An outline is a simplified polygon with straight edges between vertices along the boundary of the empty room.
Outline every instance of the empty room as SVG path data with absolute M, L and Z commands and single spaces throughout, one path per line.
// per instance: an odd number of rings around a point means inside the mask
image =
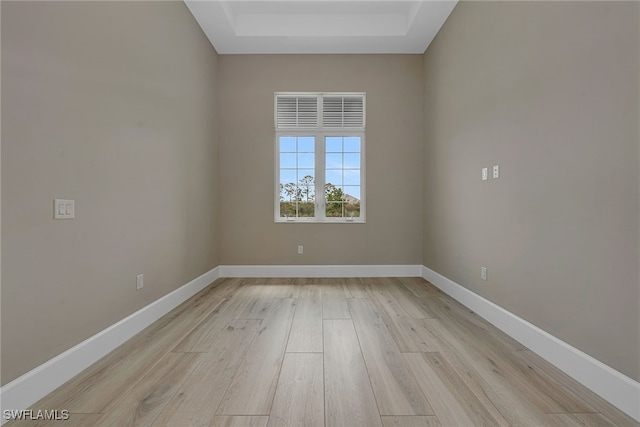
M 640 426 L 640 1 L 390 1 L 370 0 L 208 1 L 0 1 L 1 236 L 0 262 L 0 424 L 8 426 L 180 426 L 184 427 L 283 426 Z

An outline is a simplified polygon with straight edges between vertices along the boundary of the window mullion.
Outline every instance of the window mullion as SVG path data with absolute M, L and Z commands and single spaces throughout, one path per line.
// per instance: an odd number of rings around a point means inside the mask
M 325 177 L 325 138 L 323 132 L 318 132 L 316 136 L 316 158 L 315 162 L 316 172 L 316 218 L 320 221 L 325 221 L 325 191 L 324 187 Z
M 322 98 L 322 94 L 317 94 L 317 116 L 318 130 L 315 135 L 316 142 L 315 145 L 315 192 L 316 196 L 315 207 L 315 217 L 319 222 L 324 220 L 323 210 L 324 200 L 324 192 L 322 184 L 323 180 L 324 146 L 324 141 L 320 131 L 322 124 L 323 117 Z

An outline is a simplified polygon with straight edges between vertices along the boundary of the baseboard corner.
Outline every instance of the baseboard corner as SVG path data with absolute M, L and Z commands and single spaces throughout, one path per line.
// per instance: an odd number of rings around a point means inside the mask
M 5 418 L 5 410 L 22 410 L 26 409 L 113 350 L 192 296 L 196 294 L 221 277 L 219 267 L 215 267 L 207 272 L 94 335 L 5 385 L 0 388 L 0 408 L 2 412 L 0 419 L 0 425 L 10 421 Z
M 554 336 L 492 302 L 471 291 L 463 286 L 423 265 L 422 268 L 422 277 L 456 300 L 469 308 L 498 328 L 530 349 L 568 375 L 588 388 L 631 417 L 640 422 L 640 383 L 632 379 Z

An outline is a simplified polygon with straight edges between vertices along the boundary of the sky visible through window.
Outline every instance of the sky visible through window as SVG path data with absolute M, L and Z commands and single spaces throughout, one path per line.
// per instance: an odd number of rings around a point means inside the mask
M 330 183 L 343 190 L 344 194 L 360 199 L 360 137 L 355 136 L 351 137 L 326 137 L 325 142 L 325 151 L 326 155 L 325 160 L 325 183 Z
M 361 140 L 359 136 L 331 136 L 325 138 L 325 184 L 331 184 L 343 190 L 344 194 L 351 196 L 359 200 L 361 196 L 360 176 L 361 160 L 360 148 Z M 292 136 L 290 137 L 280 137 L 280 184 L 285 185 L 290 183 L 299 185 L 305 177 L 312 177 L 315 183 L 315 136 Z

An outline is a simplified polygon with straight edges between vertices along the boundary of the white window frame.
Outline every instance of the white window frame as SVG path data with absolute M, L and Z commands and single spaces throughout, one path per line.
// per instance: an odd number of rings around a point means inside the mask
M 276 126 L 275 139 L 274 143 L 275 151 L 274 221 L 278 223 L 366 223 L 366 188 L 365 184 L 366 168 L 366 143 L 365 139 L 366 101 L 366 95 L 362 93 L 343 92 L 335 93 L 288 92 L 276 92 L 274 98 L 274 119 Z M 314 217 L 280 217 L 280 146 L 279 142 L 281 137 L 306 137 L 312 136 L 315 140 L 314 152 L 315 182 L 315 196 Z M 326 137 L 360 137 L 360 215 L 356 217 L 326 217 L 325 176 L 326 172 L 325 165 L 326 152 L 325 141 Z M 277 105 L 277 99 L 279 95 L 308 97 L 317 95 L 318 103 L 318 114 L 317 127 L 300 127 L 278 128 Z M 323 96 L 362 97 L 363 114 L 362 121 L 362 126 L 347 128 L 323 128 L 322 105 Z

